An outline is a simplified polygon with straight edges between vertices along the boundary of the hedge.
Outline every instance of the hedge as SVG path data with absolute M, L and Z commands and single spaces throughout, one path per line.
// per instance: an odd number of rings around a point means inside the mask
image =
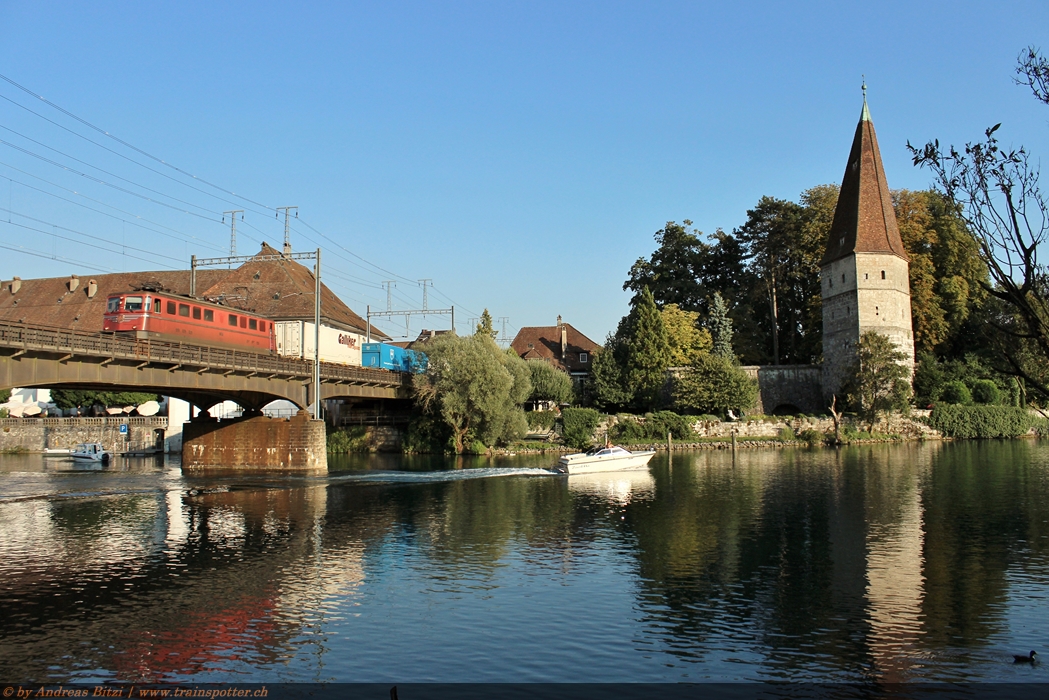
M 976 405 L 972 406 L 958 405 L 936 405 L 926 422 L 947 437 L 962 438 L 991 438 L 1014 437 L 1026 434 L 1034 424 L 1032 417 L 1025 409 L 1014 407 Z

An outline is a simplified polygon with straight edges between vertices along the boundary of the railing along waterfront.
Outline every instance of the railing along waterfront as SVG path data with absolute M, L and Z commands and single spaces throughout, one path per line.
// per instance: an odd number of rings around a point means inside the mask
M 170 370 L 185 367 L 205 371 L 213 369 L 286 378 L 308 378 L 312 376 L 312 361 L 303 359 L 231 349 L 151 339 L 143 339 L 110 333 L 89 333 L 75 330 L 0 321 L 0 347 L 16 349 L 15 356 L 30 352 L 62 353 L 69 359 L 76 355 L 99 357 L 110 360 L 137 360 L 146 364 L 157 363 L 171 364 Z M 321 362 L 320 367 L 321 380 L 378 386 L 401 386 L 410 382 L 410 376 L 391 372 Z

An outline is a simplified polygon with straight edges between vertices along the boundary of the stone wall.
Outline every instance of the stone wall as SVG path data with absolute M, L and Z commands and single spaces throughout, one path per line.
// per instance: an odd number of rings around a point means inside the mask
M 92 418 L 84 417 L 62 418 L 10 418 L 0 420 L 0 451 L 19 451 L 42 452 L 47 449 L 73 449 L 78 443 L 99 442 L 107 449 L 116 452 L 148 450 L 156 447 L 157 431 L 161 431 L 162 439 L 168 428 L 168 418 L 161 416 L 147 417 L 110 417 Z M 121 424 L 129 425 L 127 436 L 120 433 Z
M 822 413 L 826 411 L 823 399 L 821 368 L 816 365 L 767 365 L 765 366 L 745 366 L 741 368 L 753 379 L 757 381 L 759 389 L 758 403 L 753 412 L 760 414 L 771 414 L 780 409 L 792 413 Z
M 738 438 L 759 437 L 768 438 L 779 437 L 784 429 L 790 428 L 796 436 L 807 430 L 814 430 L 825 434 L 834 432 L 833 420 L 829 417 L 787 417 L 779 419 L 745 420 L 731 422 L 713 421 L 696 421 L 692 427 L 698 436 L 711 438 L 720 437 L 730 437 L 734 431 Z M 942 437 L 939 432 L 915 419 L 928 415 L 928 411 L 913 411 L 911 417 L 896 415 L 880 421 L 875 426 L 875 432 L 896 434 L 913 439 L 938 439 Z M 859 430 L 865 430 L 867 426 L 858 424 L 851 418 L 845 420 L 851 423 Z
M 326 434 L 324 422 L 311 420 L 306 412 L 300 412 L 297 416 L 287 419 L 256 416 L 221 422 L 213 419 L 195 420 L 183 425 L 182 465 L 184 469 L 216 469 L 223 468 L 264 470 L 327 471 Z

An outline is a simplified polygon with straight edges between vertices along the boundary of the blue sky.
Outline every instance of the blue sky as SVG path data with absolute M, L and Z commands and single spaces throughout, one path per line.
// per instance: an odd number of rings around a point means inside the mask
M 430 308 L 456 303 L 459 331 L 484 308 L 508 320 L 508 335 L 524 325 L 552 325 L 559 314 L 599 343 L 628 309 L 622 286 L 632 262 L 654 250 L 653 234 L 668 220 L 690 219 L 704 232 L 737 227 L 762 194 L 795 200 L 809 186 L 840 181 L 861 105 L 860 76 L 866 74 L 868 96 L 891 188 L 925 188 L 931 176 L 911 166 L 905 142 L 964 143 L 999 121 L 1001 141 L 1049 154 L 1049 110 L 1011 82 L 1017 55 L 1026 45 L 1046 46 L 1049 6 L 1046 2 L 710 3 L 638 2 L 212 3 L 61 3 L 0 0 L 0 74 L 145 152 L 201 179 L 192 180 L 86 126 L 1 80 L 0 152 L 0 278 L 189 266 L 188 257 L 228 254 L 229 230 L 222 211 L 246 209 L 238 230 L 238 254 L 255 252 L 261 240 L 279 244 L 284 230 L 271 208 L 298 205 L 291 242 L 297 251 L 323 247 L 327 283 L 358 312 L 387 306 L 382 280 L 396 279 L 394 309 L 421 306 L 420 278 L 433 279 Z M 413 319 L 410 332 L 448 322 Z M 400 321 L 379 325 L 392 334 L 405 333 Z

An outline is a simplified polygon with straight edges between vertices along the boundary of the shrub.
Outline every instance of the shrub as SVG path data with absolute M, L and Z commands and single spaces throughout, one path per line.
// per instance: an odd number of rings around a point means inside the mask
M 574 449 L 587 449 L 593 445 L 593 435 L 601 419 L 601 414 L 594 409 L 586 408 L 564 408 L 561 413 L 562 431 L 562 439 L 565 445 Z
M 692 428 L 692 419 L 677 414 L 671 411 L 660 411 L 655 413 L 646 414 L 641 420 L 634 416 L 621 416 L 619 422 L 609 429 L 609 438 L 615 441 L 629 443 L 634 442 L 665 441 L 669 432 L 676 440 L 688 440 L 694 438 L 695 434 Z
M 821 432 L 814 429 L 809 429 L 802 431 L 798 437 L 799 438 L 807 443 L 811 446 L 814 446 L 822 444 L 826 441 L 826 436 Z
M 402 446 L 403 452 L 410 454 L 438 454 L 454 451 L 454 442 L 451 435 L 451 430 L 442 422 L 432 416 L 424 414 L 414 416 L 410 422 Z
M 530 429 L 548 430 L 552 428 L 558 418 L 558 413 L 555 411 L 530 411 L 525 414 L 528 425 Z
M 1013 437 L 1025 434 L 1034 423 L 1026 410 L 1014 407 L 992 406 L 938 405 L 931 413 L 927 421 L 929 425 L 949 437 L 962 438 L 990 438 Z
M 369 448 L 367 439 L 366 428 L 362 426 L 353 426 L 348 428 L 329 429 L 326 438 L 327 452 L 332 454 L 341 453 L 367 452 Z
M 940 393 L 940 400 L 948 404 L 967 405 L 972 404 L 972 396 L 968 388 L 965 383 L 959 380 L 945 383 Z
M 1001 393 L 996 383 L 988 379 L 979 379 L 972 384 L 971 395 L 974 402 L 978 404 L 991 405 L 995 405 L 1001 403 Z
M 778 435 L 778 440 L 790 441 L 795 440 L 796 436 L 794 430 L 789 426 L 785 426 L 779 430 Z

